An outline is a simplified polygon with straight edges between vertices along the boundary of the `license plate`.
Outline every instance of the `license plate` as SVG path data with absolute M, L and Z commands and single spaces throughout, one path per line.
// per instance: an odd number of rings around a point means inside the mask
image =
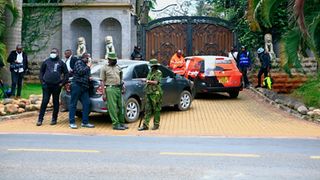
M 219 83 L 222 83 L 223 84 L 228 82 L 228 77 L 222 77 L 219 79 Z

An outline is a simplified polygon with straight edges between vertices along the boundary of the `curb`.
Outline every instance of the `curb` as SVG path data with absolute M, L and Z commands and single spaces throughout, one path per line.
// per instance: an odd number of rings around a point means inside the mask
M 313 119 L 311 116 L 307 115 L 303 115 L 299 113 L 299 112 L 284 105 L 276 103 L 276 102 L 266 96 L 262 93 L 256 90 L 255 88 L 251 87 L 250 86 L 250 90 L 259 96 L 266 102 L 279 109 L 290 114 L 291 115 L 300 119 L 309 121 L 317 123 L 320 123 L 320 119 Z

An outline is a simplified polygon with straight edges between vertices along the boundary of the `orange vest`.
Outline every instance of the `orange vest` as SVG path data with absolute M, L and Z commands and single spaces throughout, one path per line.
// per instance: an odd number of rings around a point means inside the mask
M 184 57 L 182 55 L 180 58 L 176 55 L 178 54 L 174 54 L 171 59 L 170 62 L 169 66 L 173 71 L 174 73 L 178 74 L 183 75 L 185 74 L 186 64 Z

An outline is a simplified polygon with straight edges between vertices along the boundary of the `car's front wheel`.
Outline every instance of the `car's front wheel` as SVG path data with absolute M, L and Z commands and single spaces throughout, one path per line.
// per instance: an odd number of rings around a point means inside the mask
M 125 110 L 125 117 L 126 121 L 130 123 L 130 122 L 134 122 L 138 120 L 140 113 L 140 105 L 138 101 L 134 98 L 129 98 L 127 102 L 126 101 Z
M 189 91 L 185 90 L 180 94 L 179 103 L 175 106 L 181 111 L 185 111 L 189 109 L 191 105 L 192 99 L 191 93 Z
M 239 91 L 230 91 L 232 92 L 228 92 L 230 97 L 233 98 L 237 98 L 239 94 Z

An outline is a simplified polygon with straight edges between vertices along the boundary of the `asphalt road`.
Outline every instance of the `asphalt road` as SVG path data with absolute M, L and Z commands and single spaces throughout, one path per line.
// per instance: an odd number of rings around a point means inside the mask
M 126 136 L 85 136 L 63 135 L 18 135 L 0 134 L 0 179 L 87 179 L 247 179 L 320 179 L 320 139 L 270 139 L 236 138 L 192 137 L 148 137 Z

